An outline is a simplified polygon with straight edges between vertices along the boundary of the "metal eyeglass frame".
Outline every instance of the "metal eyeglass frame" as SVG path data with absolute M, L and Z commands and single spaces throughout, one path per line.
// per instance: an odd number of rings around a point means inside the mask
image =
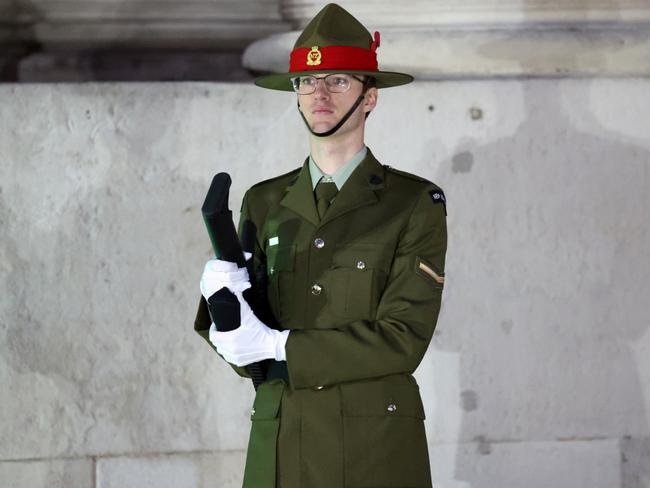
M 366 82 L 353 74 L 343 73 L 331 73 L 325 76 L 319 77 L 312 75 L 303 75 L 290 78 L 291 83 L 295 93 L 299 95 L 306 95 L 313 94 L 316 90 L 318 84 L 318 80 L 324 80 L 331 76 L 337 76 L 346 75 L 351 77 L 355 79 L 363 84 Z M 309 77 L 317 80 L 313 87 L 313 91 L 306 93 L 299 93 L 293 80 Z M 326 81 L 324 81 L 325 88 L 328 93 L 344 93 L 350 90 L 351 84 L 349 84 L 347 89 L 343 91 L 337 92 L 331 92 Z

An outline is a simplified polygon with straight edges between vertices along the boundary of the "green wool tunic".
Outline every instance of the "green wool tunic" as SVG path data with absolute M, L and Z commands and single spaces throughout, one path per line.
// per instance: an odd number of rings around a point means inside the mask
M 354 168 L 321 221 L 318 219 L 308 158 L 300 168 L 252 186 L 244 196 L 239 228 L 248 220 L 257 228 L 254 269 L 266 271 L 270 327 L 291 331 L 286 344 L 286 379 L 275 378 L 258 387 L 251 415 L 251 428 L 243 488 L 428 488 L 432 486 L 424 425 L 424 411 L 417 383 L 412 375 L 428 348 L 440 310 L 447 238 L 445 197 L 440 188 L 426 179 L 380 164 L 368 148 L 363 160 Z M 211 322 L 205 301 L 202 297 L 194 326 L 205 339 Z M 232 365 L 239 375 L 247 376 L 245 369 Z

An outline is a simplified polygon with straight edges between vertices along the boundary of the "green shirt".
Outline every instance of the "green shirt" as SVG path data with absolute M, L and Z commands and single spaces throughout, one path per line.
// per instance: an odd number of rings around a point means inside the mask
M 336 185 L 338 190 L 340 191 L 342 187 L 354 170 L 362 161 L 366 156 L 367 152 L 367 148 L 365 145 L 362 149 L 331 175 L 328 175 L 322 172 L 313 159 L 311 155 L 309 157 L 309 169 L 312 185 L 312 189 L 314 189 L 322 176 L 324 182 L 333 181 Z

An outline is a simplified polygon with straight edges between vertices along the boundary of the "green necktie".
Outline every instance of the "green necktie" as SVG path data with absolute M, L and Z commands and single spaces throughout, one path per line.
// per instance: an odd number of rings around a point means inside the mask
M 333 181 L 325 182 L 321 179 L 314 189 L 319 218 L 322 219 L 332 200 L 338 192 L 338 189 L 336 185 Z

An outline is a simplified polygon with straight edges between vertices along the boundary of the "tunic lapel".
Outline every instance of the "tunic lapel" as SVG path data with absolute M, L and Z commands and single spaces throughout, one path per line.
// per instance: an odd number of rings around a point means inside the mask
M 383 167 L 374 157 L 369 148 L 366 157 L 352 173 L 339 192 L 331 205 L 325 214 L 320 224 L 323 225 L 345 214 L 350 211 L 365 205 L 373 204 L 377 202 L 378 198 L 374 190 L 376 190 L 383 187 L 383 177 L 384 171 Z
M 319 218 L 316 207 L 309 170 L 307 157 L 295 181 L 281 200 L 280 205 L 290 209 L 310 222 L 317 227 L 319 223 Z
M 320 221 L 316 207 L 308 164 L 308 157 L 305 161 L 297 177 L 284 196 L 280 201 L 280 204 L 298 214 L 317 227 L 333 220 L 356 208 L 378 202 L 378 198 L 374 190 L 383 188 L 384 167 L 375 159 L 369 148 L 366 157 L 352 173 L 347 180 L 328 209 L 322 221 Z

